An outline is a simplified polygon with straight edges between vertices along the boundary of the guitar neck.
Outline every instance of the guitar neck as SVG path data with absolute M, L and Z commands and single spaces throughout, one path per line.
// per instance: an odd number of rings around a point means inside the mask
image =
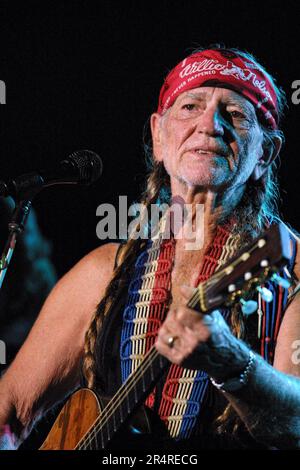
M 105 449 L 120 428 L 129 418 L 138 406 L 142 404 L 164 372 L 169 368 L 170 362 L 164 357 L 159 354 L 153 345 L 143 359 L 139 367 L 132 373 L 103 410 L 101 414 L 87 434 L 78 444 L 78 449 Z

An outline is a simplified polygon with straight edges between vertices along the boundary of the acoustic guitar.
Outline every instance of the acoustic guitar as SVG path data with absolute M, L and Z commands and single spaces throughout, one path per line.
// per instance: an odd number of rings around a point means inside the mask
M 126 429 L 134 433 L 150 433 L 151 427 L 148 411 L 141 405 L 163 373 L 170 367 L 170 363 L 165 357 L 161 356 L 153 346 L 144 357 L 138 368 L 134 371 L 111 399 L 104 399 L 99 397 L 91 389 L 80 389 L 71 396 L 60 412 L 40 450 L 59 450 L 106 449 L 111 446 L 116 436 Z M 287 287 L 287 281 L 276 273 L 287 264 L 291 256 L 290 241 L 285 227 L 279 224 L 273 226 L 260 236 L 228 262 L 207 281 L 198 285 L 197 289 L 186 305 L 191 308 L 205 314 L 221 306 L 230 307 L 240 301 L 244 314 L 248 314 L 257 309 L 257 303 L 251 299 L 256 289 L 261 291 L 262 285 L 266 280 L 271 279 L 283 286 Z

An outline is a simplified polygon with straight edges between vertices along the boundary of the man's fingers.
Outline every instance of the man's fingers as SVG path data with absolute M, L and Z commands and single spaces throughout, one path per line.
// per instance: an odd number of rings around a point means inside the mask
M 190 300 L 193 295 L 197 292 L 197 289 L 193 287 L 186 285 L 182 285 L 180 288 L 181 292 L 186 300 Z
M 214 192 L 210 190 L 208 190 L 207 197 L 207 204 L 206 206 L 209 212 L 212 213 L 214 212 L 216 203 L 216 198 L 217 194 Z

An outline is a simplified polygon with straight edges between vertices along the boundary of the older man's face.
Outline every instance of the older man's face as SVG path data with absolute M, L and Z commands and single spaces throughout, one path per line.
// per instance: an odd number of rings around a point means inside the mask
M 165 167 L 171 178 L 172 183 L 182 183 L 189 186 L 198 186 L 208 188 L 215 191 L 221 191 L 229 187 L 238 186 L 246 182 L 263 156 L 262 144 L 263 136 L 256 116 L 254 107 L 247 99 L 235 92 L 224 88 L 206 87 L 201 87 L 190 90 L 179 95 L 172 107 L 162 117 L 156 114 L 152 116 L 152 127 L 154 156 L 158 160 L 164 162 Z

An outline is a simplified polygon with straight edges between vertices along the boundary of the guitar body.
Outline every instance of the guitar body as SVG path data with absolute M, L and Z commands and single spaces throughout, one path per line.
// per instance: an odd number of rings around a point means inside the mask
M 110 400 L 106 398 L 98 398 L 96 394 L 90 389 L 80 389 L 71 396 L 60 412 L 53 425 L 46 439 L 39 450 L 74 450 L 81 439 L 86 434 L 97 419 L 101 418 L 101 413 Z M 150 435 L 152 429 L 151 422 L 151 417 L 148 411 L 144 407 L 140 407 L 136 413 L 131 418 L 129 423 L 124 430 L 119 431 L 114 441 L 109 447 L 112 448 L 117 447 L 116 438 L 122 439 L 124 448 L 132 445 L 132 438 L 129 436 L 136 434 L 140 436 Z M 136 446 L 140 440 L 136 438 Z
M 40 448 L 40 450 L 70 450 L 74 449 L 82 437 L 88 430 L 99 416 L 101 412 L 101 405 L 95 393 L 88 389 L 81 389 L 73 394 L 64 406 L 55 421 L 48 436 L 43 444 Z

